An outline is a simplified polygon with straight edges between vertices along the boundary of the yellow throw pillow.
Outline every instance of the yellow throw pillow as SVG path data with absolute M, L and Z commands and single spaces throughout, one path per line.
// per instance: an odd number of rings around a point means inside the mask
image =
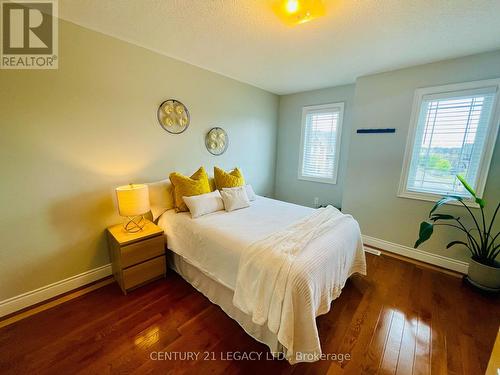
M 215 184 L 217 189 L 229 188 L 243 186 L 245 185 L 245 181 L 242 173 L 240 169 L 236 168 L 229 173 L 217 167 L 214 167 L 214 174 Z
M 212 192 L 216 190 L 217 190 L 215 185 L 215 181 L 213 177 L 209 177 L 209 184 L 211 191 Z
M 188 177 L 176 172 L 171 173 L 169 177 L 171 182 L 174 187 L 174 199 L 176 212 L 186 212 L 188 209 L 182 197 L 185 196 L 192 196 L 199 195 L 211 192 L 208 176 L 204 168 L 200 167 L 191 177 Z

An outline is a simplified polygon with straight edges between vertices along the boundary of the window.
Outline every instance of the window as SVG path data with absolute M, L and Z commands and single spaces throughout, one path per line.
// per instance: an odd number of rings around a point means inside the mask
M 458 173 L 467 180 L 480 196 L 483 192 L 492 155 L 499 124 L 498 107 L 498 95 L 500 79 L 421 89 L 416 90 L 413 111 L 399 191 L 399 195 L 403 197 L 432 200 L 440 196 L 448 194 L 470 198 L 470 194 L 466 191 L 456 177 Z
M 298 178 L 304 180 L 335 184 L 337 179 L 340 145 L 341 132 L 344 103 L 336 103 L 321 105 L 304 107 L 302 113 L 302 126 L 301 149 Z

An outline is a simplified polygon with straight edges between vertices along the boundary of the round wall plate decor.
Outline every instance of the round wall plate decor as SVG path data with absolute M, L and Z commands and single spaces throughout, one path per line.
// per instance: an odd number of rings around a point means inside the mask
M 168 132 L 174 134 L 179 134 L 183 132 L 188 128 L 190 121 L 190 115 L 188 110 L 184 104 L 174 99 L 169 99 L 160 104 L 157 113 L 158 123 Z
M 205 138 L 205 144 L 207 149 L 211 154 L 216 155 L 221 155 L 227 150 L 229 142 L 228 136 L 225 130 L 219 127 L 215 127 L 210 129 Z

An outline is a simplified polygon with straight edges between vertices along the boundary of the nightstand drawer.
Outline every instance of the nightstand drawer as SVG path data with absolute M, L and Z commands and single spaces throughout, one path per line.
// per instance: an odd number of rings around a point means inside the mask
M 154 278 L 159 277 L 164 275 L 166 271 L 166 263 L 165 256 L 161 256 L 159 257 L 123 270 L 123 278 L 124 288 L 126 290 L 143 283 Z
M 129 245 L 121 247 L 121 257 L 122 267 L 125 268 L 158 256 L 164 254 L 164 239 L 163 235 L 161 235 Z

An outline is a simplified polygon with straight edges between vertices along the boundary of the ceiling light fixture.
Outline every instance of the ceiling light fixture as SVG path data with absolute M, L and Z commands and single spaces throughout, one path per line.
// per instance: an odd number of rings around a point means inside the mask
M 286 3 L 285 8 L 286 6 L 286 10 L 289 14 L 293 14 L 297 12 L 299 8 L 299 4 L 298 0 L 287 0 Z
M 274 9 L 279 18 L 289 25 L 295 25 L 304 23 L 325 15 L 325 8 L 323 0 L 280 0 L 275 2 Z

